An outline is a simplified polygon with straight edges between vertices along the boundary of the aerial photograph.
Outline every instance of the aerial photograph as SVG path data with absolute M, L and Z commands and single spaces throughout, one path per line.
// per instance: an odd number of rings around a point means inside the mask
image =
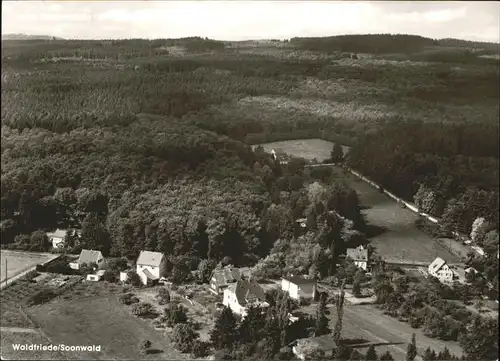
M 4 360 L 423 361 L 498 361 L 498 318 L 500 106 L 500 2 L 252 0 L 208 1 L 36 1 L 2 1 L 1 78 L 0 356 Z

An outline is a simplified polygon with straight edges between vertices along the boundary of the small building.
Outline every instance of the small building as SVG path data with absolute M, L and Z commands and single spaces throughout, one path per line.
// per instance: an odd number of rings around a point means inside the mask
M 456 274 L 450 266 L 442 258 L 438 257 L 429 265 L 428 270 L 429 275 L 438 278 L 442 282 L 452 282 L 456 278 Z
M 121 282 L 126 282 L 128 278 L 128 271 L 121 271 L 120 274 L 119 278 Z
M 157 283 L 160 278 L 164 276 L 166 269 L 166 264 L 167 260 L 163 253 L 158 252 L 146 251 L 141 251 L 136 263 L 136 271 L 144 285 L 153 284 Z
M 357 267 L 362 269 L 365 271 L 369 270 L 368 269 L 369 261 L 369 250 L 362 245 L 359 246 L 355 248 L 347 248 L 346 253 L 346 257 L 352 259 Z
M 315 299 L 316 295 L 316 281 L 311 279 L 307 279 L 303 277 L 299 276 L 292 276 L 287 277 L 283 277 L 281 282 L 283 291 L 287 292 L 292 299 L 300 300 L 301 299 Z
M 239 269 L 231 266 L 228 266 L 223 268 L 216 268 L 212 273 L 210 280 L 210 291 L 216 294 L 223 294 L 224 290 L 230 285 L 238 281 L 242 278 Z
M 254 305 L 252 306 L 268 307 L 269 305 L 265 300 L 266 298 L 265 293 L 261 286 L 254 280 L 250 280 L 240 279 L 240 280 L 226 288 L 223 295 L 223 305 L 230 308 L 234 313 L 241 316 L 242 318 L 246 316 L 247 312 L 249 306 Z
M 92 264 L 96 264 L 97 266 L 101 265 L 104 260 L 104 258 L 101 252 L 102 251 L 93 250 L 89 250 L 83 249 L 81 252 L 79 257 L 77 261 L 75 262 L 70 263 L 70 268 L 78 270 L 81 266 L 85 264 L 89 265 Z
M 46 233 L 50 241 L 53 248 L 58 249 L 64 247 L 65 239 L 68 232 L 75 232 L 78 237 L 82 236 L 81 235 L 81 232 L 76 230 L 70 230 L 72 229 L 67 230 L 57 229 L 53 232 L 50 232 Z
M 336 349 L 336 345 L 334 340 L 331 334 L 308 338 L 299 339 L 293 342 L 292 352 L 301 360 L 307 360 L 310 356 L 314 355 L 321 354 L 326 358 L 332 357 Z
M 104 270 L 100 270 L 93 274 L 88 274 L 86 278 L 87 281 L 92 281 L 96 282 L 101 280 L 104 275 L 106 271 Z

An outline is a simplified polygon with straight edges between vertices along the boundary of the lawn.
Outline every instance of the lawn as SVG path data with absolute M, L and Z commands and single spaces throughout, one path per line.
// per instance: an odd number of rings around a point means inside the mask
M 356 191 L 364 208 L 363 212 L 369 224 L 380 228 L 380 232 L 371 238 L 371 244 L 375 247 L 378 254 L 388 261 L 397 262 L 407 262 L 411 261 L 420 262 L 431 262 L 438 256 L 450 263 L 457 263 L 461 261 L 459 257 L 444 248 L 441 244 L 425 233 L 417 228 L 414 223 L 420 216 L 407 209 L 402 208 L 398 203 L 370 185 L 352 175 L 347 175 L 346 180 Z M 343 171 L 337 168 L 337 172 L 341 173 Z
M 50 343 L 47 339 L 37 332 L 30 333 L 10 332 L 4 332 L 2 331 L 0 339 L 1 351 L 1 355 L 3 359 L 24 360 L 68 360 L 68 356 L 65 356 L 62 352 L 56 351 L 28 351 L 14 350 L 13 345 L 18 344 L 24 345 L 28 344 L 43 345 L 49 345 Z
M 68 355 L 70 358 L 81 359 L 184 359 L 189 357 L 174 350 L 165 334 L 161 331 L 157 331 L 146 321 L 132 315 L 129 310 L 118 302 L 116 294 L 98 297 L 91 297 L 68 301 L 61 298 L 40 306 L 36 306 L 30 309 L 30 313 L 37 324 L 55 344 L 76 345 L 101 345 L 102 351 L 98 353 L 80 352 Z M 148 355 L 141 355 L 139 345 L 144 340 L 150 340 L 156 353 Z
M 344 308 L 343 329 L 343 338 L 354 339 L 363 339 L 369 342 L 391 343 L 390 345 L 378 346 L 376 348 L 379 355 L 389 350 L 396 360 L 403 360 L 406 354 L 407 343 L 411 341 L 412 332 L 416 334 L 417 346 L 420 356 L 428 346 L 438 352 L 444 349 L 445 345 L 449 349 L 451 353 L 459 356 L 463 355 L 461 349 L 457 342 L 443 341 L 426 337 L 420 329 L 414 329 L 407 324 L 385 315 L 381 311 L 370 305 L 350 305 L 346 304 Z M 331 308 L 330 326 L 333 330 L 336 320 L 335 308 Z M 363 353 L 367 350 L 362 348 L 359 351 Z
M 307 160 L 311 160 L 315 159 L 320 162 L 326 159 L 330 158 L 330 153 L 333 147 L 333 143 L 322 139 L 303 139 L 299 140 L 290 140 L 259 144 L 253 146 L 255 147 L 259 145 L 269 152 L 273 149 L 277 152 L 283 152 L 291 156 L 303 158 Z M 344 147 L 344 152 L 347 152 L 348 147 Z
M 15 251 L 1 250 L 0 253 L 1 262 L 0 263 L 0 282 L 3 282 L 7 277 L 10 278 L 19 274 L 33 267 L 37 264 L 43 263 L 60 256 L 56 254 L 38 253 L 23 252 L 21 251 Z

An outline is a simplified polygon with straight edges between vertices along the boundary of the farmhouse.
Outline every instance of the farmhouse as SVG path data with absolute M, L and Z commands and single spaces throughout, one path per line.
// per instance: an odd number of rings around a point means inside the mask
M 77 261 L 75 262 L 70 263 L 70 268 L 79 270 L 81 266 L 87 264 L 85 265 L 95 264 L 99 266 L 103 261 L 105 259 L 100 251 L 83 249 L 81 252 L 79 257 Z
M 436 277 L 442 282 L 452 282 L 456 275 L 449 265 L 446 264 L 446 261 L 439 257 L 438 257 L 428 266 L 428 273 L 432 276 Z
M 218 294 L 223 294 L 224 291 L 229 285 L 238 281 L 242 278 L 238 268 L 234 268 L 231 266 L 222 268 L 218 268 L 213 271 L 210 280 L 210 289 L 213 293 Z
M 74 231 L 79 238 L 82 232 L 75 230 L 67 230 L 57 229 L 53 232 L 48 232 L 47 235 L 51 243 L 53 248 L 55 248 L 55 249 L 64 247 L 65 238 L 68 233 L 68 232 L 72 232 Z
M 141 251 L 141 252 L 136 263 L 136 271 L 144 285 L 151 284 L 158 282 L 161 277 L 163 277 L 166 269 L 166 258 L 163 253 L 157 252 L 145 251 Z
M 292 276 L 282 278 L 282 290 L 288 293 L 290 297 L 297 300 L 304 299 L 314 299 L 316 295 L 316 281 L 298 276 Z
M 369 250 L 361 245 L 355 248 L 347 248 L 346 255 L 346 257 L 352 259 L 357 267 L 362 269 L 367 272 L 369 261 Z
M 255 280 L 249 280 L 241 279 L 235 283 L 232 284 L 224 290 L 223 301 L 224 306 L 228 307 L 236 314 L 245 317 L 247 313 L 247 308 L 251 305 L 263 307 L 267 307 L 270 305 L 265 300 L 265 292 Z
M 301 360 L 305 360 L 315 353 L 323 353 L 325 358 L 331 357 L 336 349 L 335 342 L 331 334 L 322 335 L 322 336 L 300 339 L 293 342 L 292 352 Z

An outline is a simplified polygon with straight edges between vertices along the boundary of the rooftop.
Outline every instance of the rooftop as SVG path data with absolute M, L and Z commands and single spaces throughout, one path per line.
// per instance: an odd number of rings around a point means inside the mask
M 154 266 L 159 267 L 161 263 L 163 256 L 163 254 L 159 252 L 145 251 L 141 251 L 141 252 L 138 258 L 137 263 L 139 265 L 143 265 Z

